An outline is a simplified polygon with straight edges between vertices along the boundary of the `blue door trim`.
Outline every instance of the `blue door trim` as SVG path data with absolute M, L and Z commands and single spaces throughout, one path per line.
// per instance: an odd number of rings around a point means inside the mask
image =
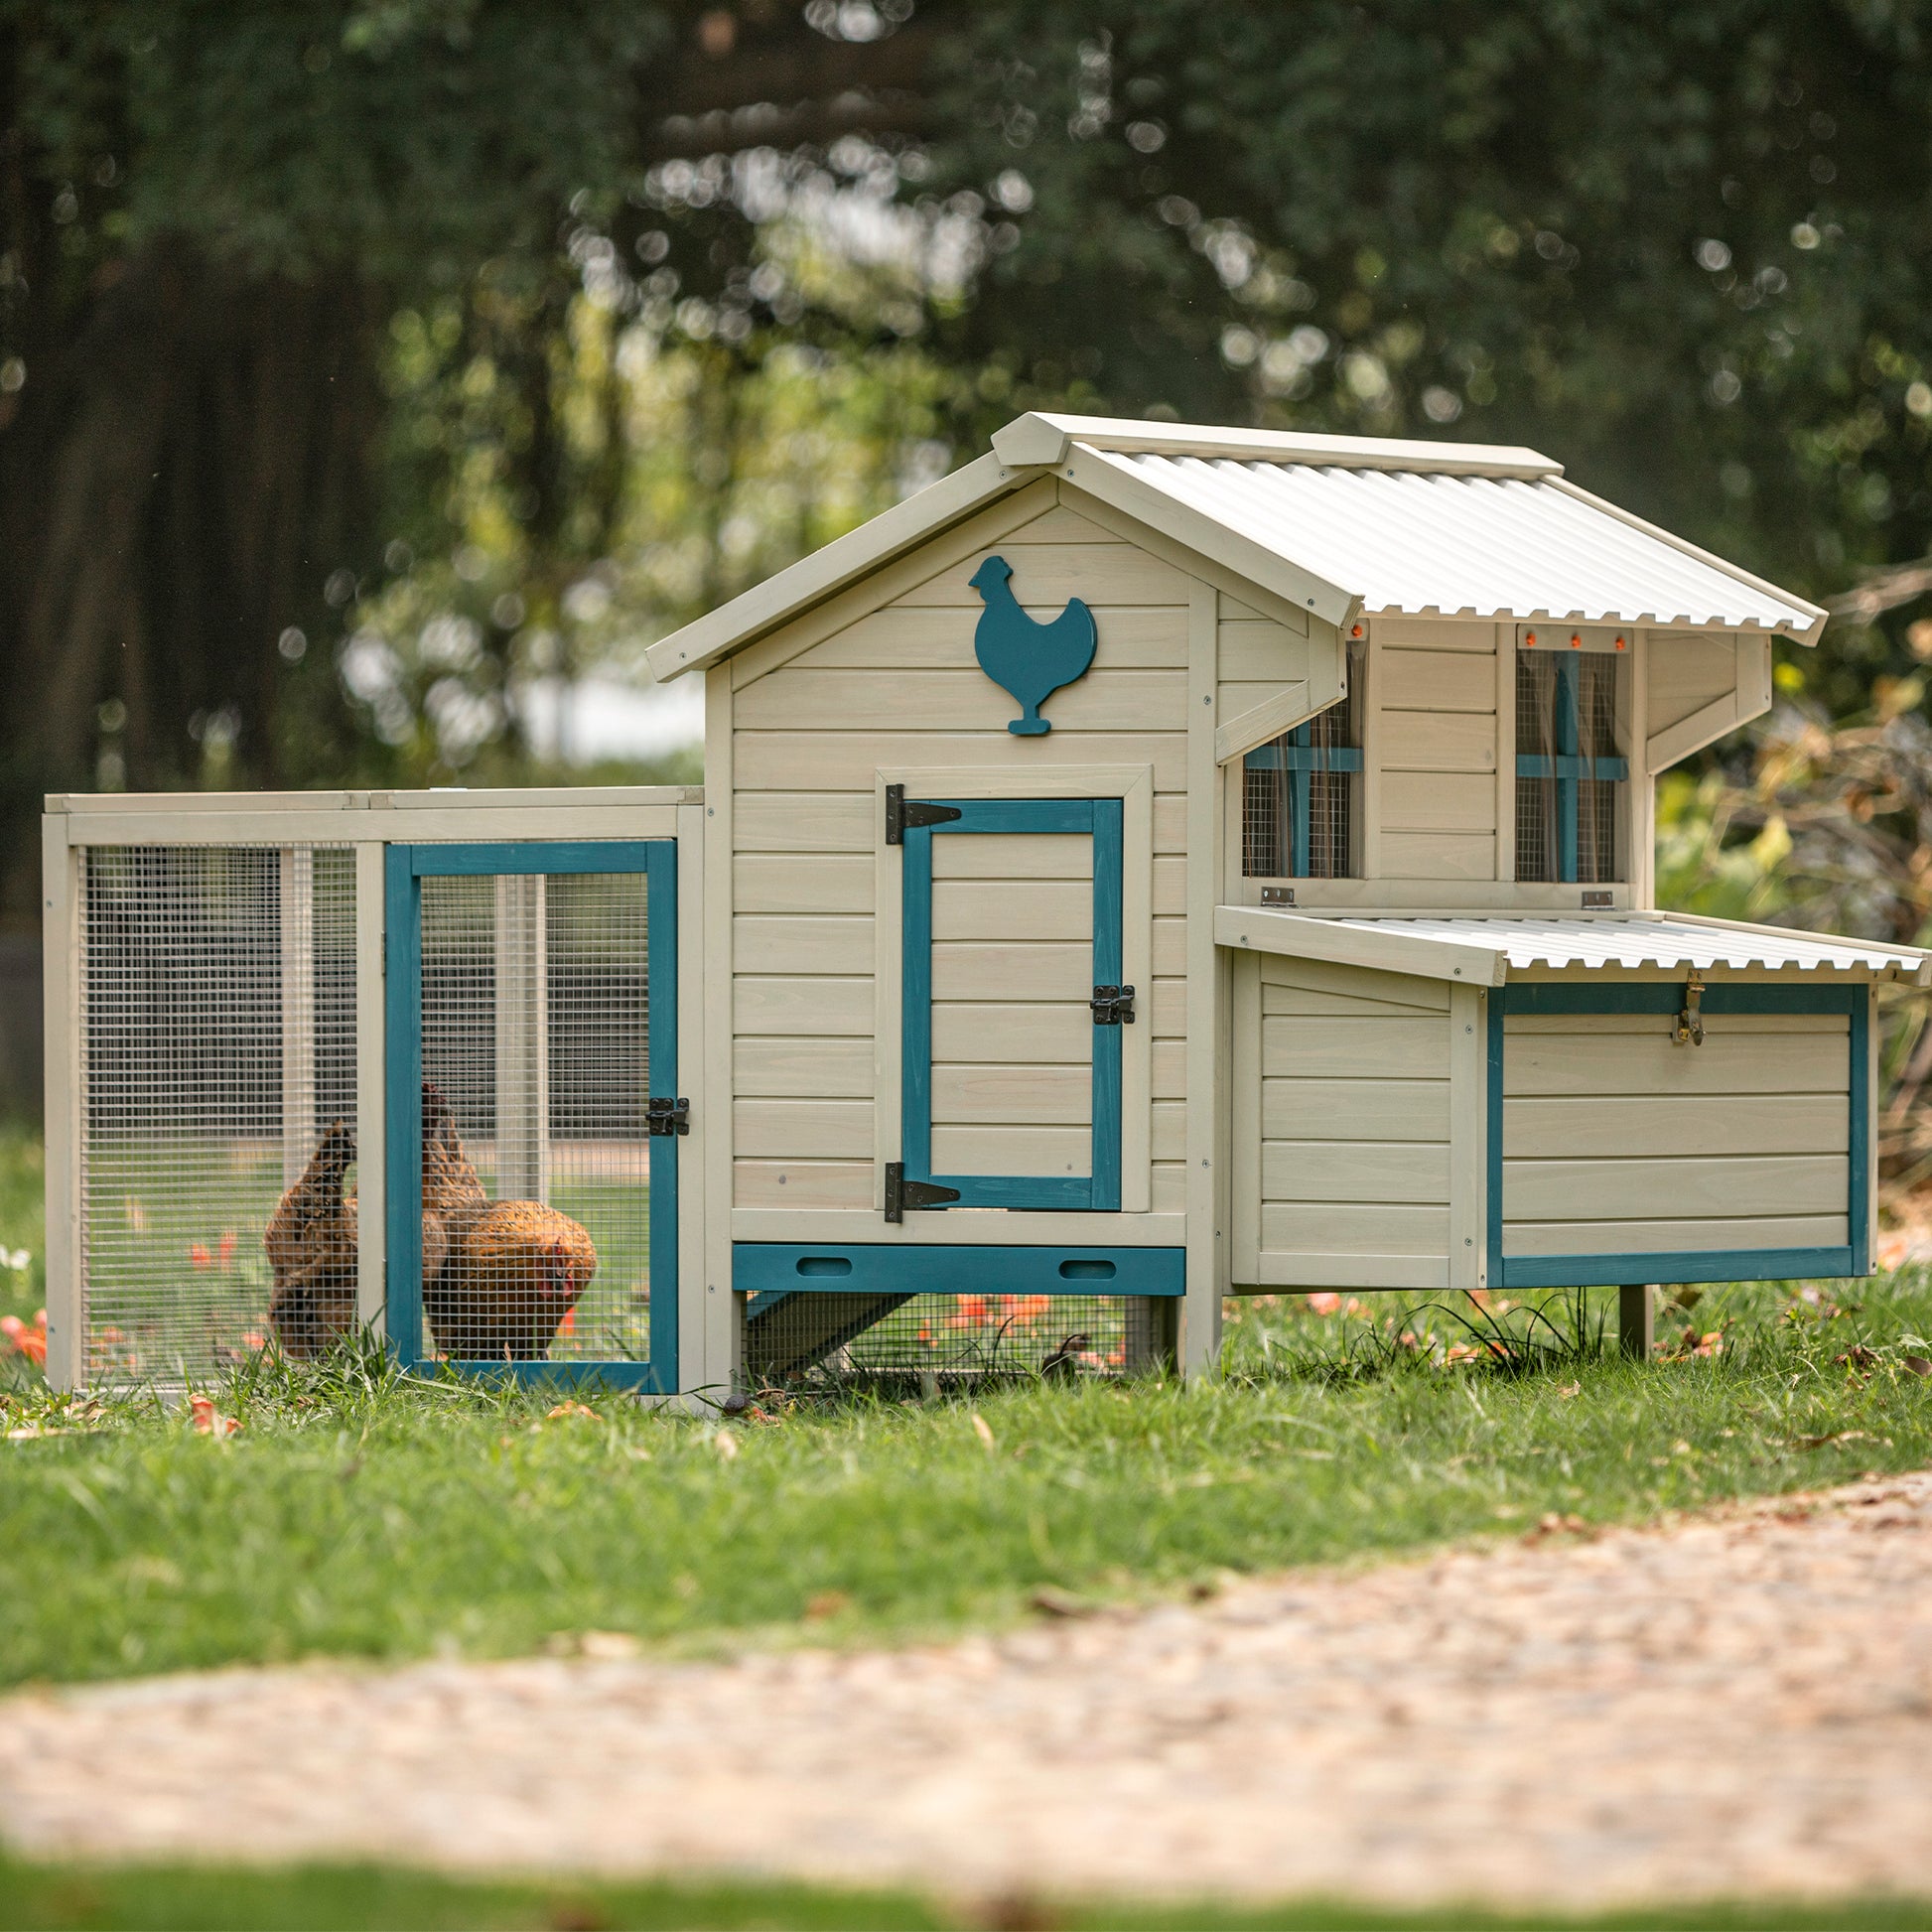
M 675 840 L 654 841 L 390 845 L 385 850 L 386 1251 L 385 1316 L 390 1347 L 404 1367 L 419 1372 L 436 1366 L 425 1353 L 421 1288 L 421 881 L 426 877 L 644 873 L 650 1017 L 647 1076 L 650 1093 L 675 1096 L 678 1087 L 677 874 Z M 564 1385 L 599 1384 L 666 1395 L 678 1387 L 678 1136 L 656 1136 L 649 1140 L 650 1360 L 448 1363 L 462 1372 Z
M 733 1246 L 734 1287 L 758 1297 L 807 1293 L 942 1294 L 1178 1297 L 1184 1293 L 1184 1249 L 1176 1247 L 931 1245 L 893 1243 L 836 1245 L 738 1242 Z
M 1868 1230 L 1871 1177 L 1868 992 L 1864 986 L 1710 985 L 1701 989 L 1700 1006 L 1706 1016 L 1760 1014 L 1845 1014 L 1848 1018 L 1849 1080 L 1848 1245 L 1836 1247 L 1505 1257 L 1503 1253 L 1503 1136 L 1505 1022 L 1506 1015 L 1675 1015 L 1686 1002 L 1683 982 L 1649 982 L 1602 986 L 1543 982 L 1491 990 L 1487 1034 L 1487 1276 L 1491 1288 L 1516 1288 L 1862 1277 L 1871 1271 Z
M 1124 819 L 1121 799 L 931 800 L 960 814 L 936 825 L 906 826 L 903 836 L 901 1011 L 901 1155 L 906 1178 L 958 1189 L 960 1207 L 1119 1211 L 1121 1194 L 1122 1039 L 1119 1026 L 1093 1028 L 1090 1173 L 1085 1176 L 967 1175 L 932 1173 L 932 838 L 997 833 L 1073 833 L 1092 837 L 1093 977 L 1096 984 L 1119 984 L 1123 970 Z M 1143 1009 L 1152 989 L 1140 989 Z

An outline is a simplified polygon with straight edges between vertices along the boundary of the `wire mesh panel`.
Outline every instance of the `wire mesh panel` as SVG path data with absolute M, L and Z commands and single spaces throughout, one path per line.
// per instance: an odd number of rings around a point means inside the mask
M 175 1380 L 239 1360 L 274 1339 L 298 1358 L 316 1354 L 356 1327 L 354 870 L 352 852 L 340 846 L 91 847 L 82 854 L 80 885 L 80 1267 L 84 1372 L 88 1381 Z
M 1243 877 L 1351 878 L 1358 869 L 1355 842 L 1362 761 L 1358 694 L 1353 692 L 1344 700 L 1248 755 L 1243 770 Z
M 649 1075 L 652 1017 L 647 877 L 616 872 L 426 877 L 421 882 L 422 1304 L 426 1352 L 468 1361 L 647 1361 L 652 1353 Z
M 1609 883 L 1620 877 L 1618 827 L 1625 762 L 1618 751 L 1616 712 L 1620 660 L 1600 651 L 1518 655 L 1516 690 L 1516 876 L 1519 881 Z
M 965 1386 L 989 1380 L 1122 1375 L 1152 1367 L 1158 1353 L 1160 1309 L 1149 1298 L 999 1294 L 880 1296 L 779 1293 L 752 1298 L 745 1332 L 746 1372 L 751 1383 L 811 1385 L 924 1383 Z

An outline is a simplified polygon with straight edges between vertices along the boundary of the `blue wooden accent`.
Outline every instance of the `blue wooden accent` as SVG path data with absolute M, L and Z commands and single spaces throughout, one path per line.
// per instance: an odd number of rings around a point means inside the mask
M 1519 755 L 1517 762 L 1518 775 L 1524 777 L 1594 778 L 1624 780 L 1628 775 L 1628 761 L 1620 757 L 1603 757 Z
M 1868 1220 L 1871 1179 L 1868 996 L 1865 986 L 1730 984 L 1704 987 L 1700 1002 L 1704 1016 L 1842 1013 L 1848 1016 L 1850 1137 L 1848 1209 L 1850 1241 L 1845 1247 L 1505 1257 L 1503 1253 L 1503 1139 L 1505 1015 L 1648 1014 L 1665 1022 L 1684 1006 L 1684 981 L 1651 981 L 1616 984 L 1529 983 L 1494 989 L 1488 995 L 1487 1221 L 1488 1283 L 1492 1289 L 1623 1285 L 1658 1281 L 1688 1283 L 1858 1277 L 1870 1273 Z
M 1038 706 L 1054 691 L 1081 678 L 1092 665 L 1098 636 L 1092 612 L 1080 598 L 1072 598 L 1056 618 L 1041 623 L 1022 609 L 1009 585 L 1014 571 L 1003 557 L 989 556 L 968 581 L 980 593 L 985 607 L 975 629 L 975 655 L 986 674 L 1024 706 L 1022 718 L 1009 722 L 1008 731 L 1025 737 L 1049 733 L 1052 725 L 1038 715 Z
M 384 995 L 385 1019 L 385 1323 L 389 1346 L 405 1366 L 415 1368 L 423 1362 L 422 1258 L 422 1110 L 421 906 L 419 882 L 411 867 L 412 847 L 391 844 L 385 849 Z
M 1284 772 L 1289 782 L 1293 877 L 1309 876 L 1311 811 L 1311 774 L 1318 772 L 1355 773 L 1364 769 L 1364 755 L 1360 748 L 1315 746 L 1312 742 L 1312 722 L 1288 732 L 1285 743 L 1279 739 L 1248 753 L 1244 761 L 1246 767 Z
M 664 841 L 559 841 L 550 843 L 521 841 L 512 843 L 425 844 L 401 848 L 411 853 L 410 866 L 416 876 L 490 876 L 548 874 L 627 874 L 647 871 L 651 865 L 650 852 Z
M 650 1020 L 646 1076 L 650 1093 L 675 1096 L 678 1082 L 677 849 L 674 839 L 619 842 L 575 841 L 451 845 L 391 845 L 385 850 L 386 1203 L 387 1267 L 385 1302 L 389 1346 L 407 1369 L 426 1370 L 421 1276 L 422 1115 L 421 881 L 426 877 L 641 873 L 645 875 L 647 978 Z M 662 1394 L 676 1392 L 678 1373 L 678 1152 L 681 1136 L 656 1136 L 649 1141 L 651 1360 L 488 1362 L 444 1363 L 462 1373 L 575 1387 L 606 1386 Z
M 931 842 L 934 838 L 1001 833 L 1087 835 L 1093 840 L 1093 971 L 1095 984 L 1118 984 L 1123 967 L 1124 822 L 1122 802 L 1116 799 L 932 800 L 958 811 L 959 817 L 932 826 L 906 826 L 902 848 L 901 1069 L 900 1155 L 906 1178 L 958 1189 L 960 1206 L 1017 1209 L 1119 1211 L 1121 1188 L 1122 1038 L 1119 1027 L 1093 1028 L 1091 1173 L 1084 1176 L 1007 1176 L 932 1173 L 931 1123 Z
M 733 1246 L 734 1287 L 759 1297 L 795 1293 L 961 1294 L 1027 1294 L 1178 1297 L 1184 1293 L 1184 1248 L 923 1245 L 893 1243 L 837 1245 L 740 1242 Z M 840 1272 L 827 1272 L 827 1264 L 846 1264 Z

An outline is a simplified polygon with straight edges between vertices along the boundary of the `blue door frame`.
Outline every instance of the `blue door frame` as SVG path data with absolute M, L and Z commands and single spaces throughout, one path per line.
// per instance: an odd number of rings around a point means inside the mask
M 493 877 L 509 875 L 644 874 L 650 1013 L 647 1079 L 651 1094 L 677 1093 L 676 841 L 662 839 L 631 842 L 585 841 L 389 845 L 385 853 L 386 1187 L 386 1318 L 389 1346 L 406 1368 L 431 1369 L 423 1344 L 421 1193 L 422 973 L 421 881 L 428 877 Z M 460 1370 L 531 1381 L 608 1384 L 658 1394 L 674 1393 L 678 1385 L 678 1136 L 653 1136 L 649 1142 L 650 1359 L 450 1363 Z
M 1119 1211 L 1121 1194 L 1122 1042 L 1119 1025 L 1093 1027 L 1090 1175 L 1081 1177 L 932 1173 L 932 838 L 998 833 L 1088 835 L 1092 839 L 1093 982 L 1117 986 L 1123 972 L 1123 809 L 1120 799 L 1077 799 L 931 800 L 959 815 L 935 825 L 907 825 L 903 831 L 901 1039 L 901 1155 L 905 1177 L 958 1190 L 960 1207 Z
M 1868 1229 L 1871 1173 L 1867 988 L 1724 985 L 1702 987 L 1700 1005 L 1705 1017 L 1757 1014 L 1847 1015 L 1849 1060 L 1848 1243 L 1841 1247 L 1506 1257 L 1502 1252 L 1505 1018 L 1509 1015 L 1655 1015 L 1662 1027 L 1687 1003 L 1683 983 L 1653 983 L 1596 988 L 1572 984 L 1533 984 L 1491 990 L 1487 1035 L 1487 1212 L 1488 1280 L 1492 1289 L 1861 1277 L 1870 1272 Z

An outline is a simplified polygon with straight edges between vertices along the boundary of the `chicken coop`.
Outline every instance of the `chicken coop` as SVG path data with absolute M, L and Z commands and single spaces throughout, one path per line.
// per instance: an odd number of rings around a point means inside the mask
M 1224 1296 L 1303 1289 L 1423 1292 L 1498 1288 L 1649 1284 L 1864 1274 L 1872 1254 L 1875 988 L 1932 973 L 1919 951 L 1657 911 L 1651 866 L 1655 777 L 1770 706 L 1772 645 L 1815 643 L 1826 614 L 1581 489 L 1535 451 L 1026 415 L 960 471 L 649 648 L 653 675 L 705 679 L 705 788 L 51 799 L 46 822 L 51 1369 L 63 1382 L 192 1375 L 274 1343 L 300 1359 L 376 1332 L 406 1361 L 605 1378 L 661 1394 L 816 1378 L 1109 1374 L 1212 1359 Z
M 679 1086 L 699 1038 L 679 986 L 698 983 L 700 795 L 677 787 L 513 793 L 457 792 L 54 798 L 44 823 L 48 1035 L 49 1368 L 59 1383 L 185 1382 L 274 1346 L 302 1361 L 365 1332 L 382 1335 L 406 1363 L 479 1362 L 513 1373 L 596 1378 L 664 1394 L 703 1381 L 699 1213 L 680 1210 L 679 1163 L 702 1144 Z

